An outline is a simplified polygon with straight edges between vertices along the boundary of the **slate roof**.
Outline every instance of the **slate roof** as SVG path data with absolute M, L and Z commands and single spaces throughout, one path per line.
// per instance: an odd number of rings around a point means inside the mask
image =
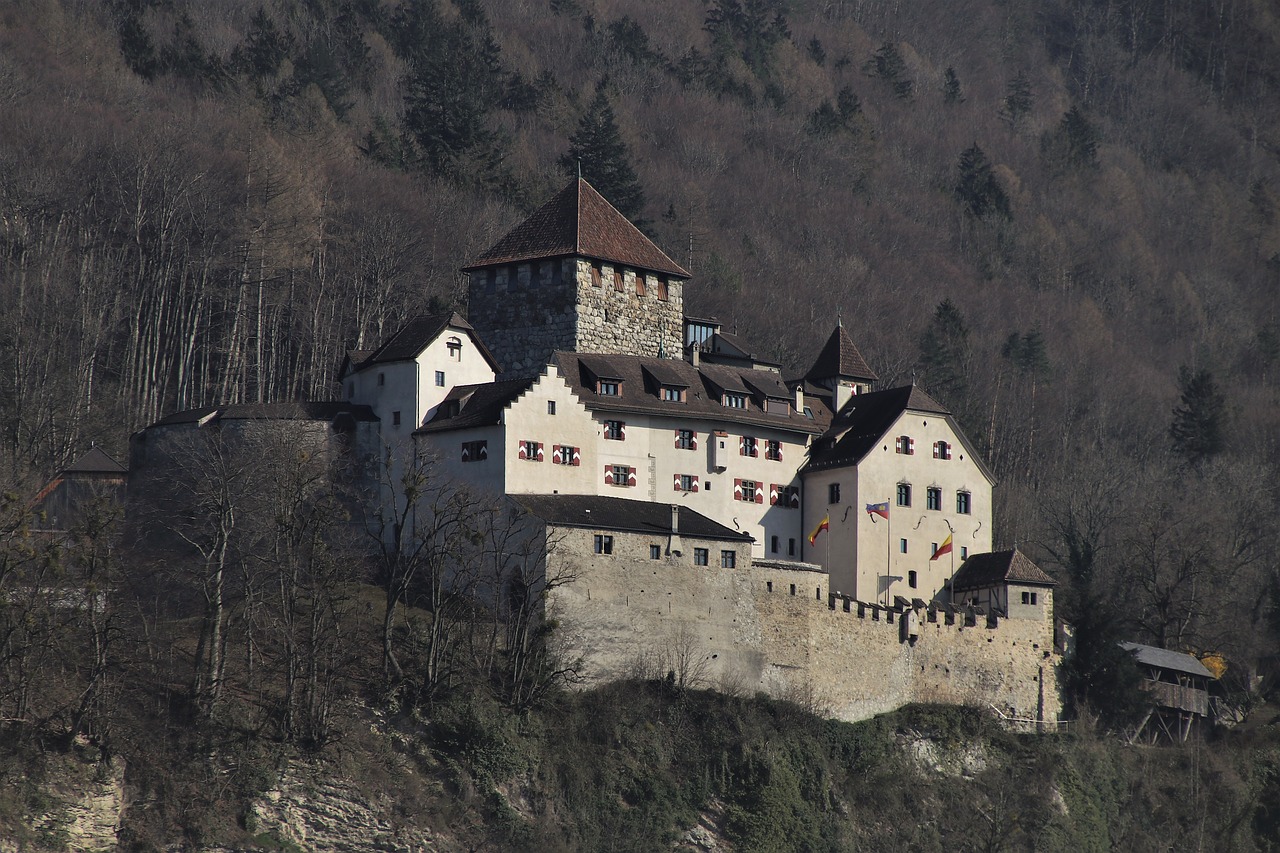
M 62 475 L 73 474 L 122 475 L 127 474 L 127 469 L 97 447 L 93 447 L 62 471 Z
M 376 349 L 369 353 L 359 362 L 354 361 L 354 354 L 362 351 L 352 351 L 352 370 L 359 370 L 374 365 L 415 359 L 428 345 L 447 329 L 453 328 L 466 332 L 496 373 L 501 371 L 499 366 L 470 323 L 454 311 L 435 315 L 422 315 L 412 319 L 393 334 Z
M 622 498 L 586 495 L 514 495 L 510 498 L 539 518 L 549 523 L 563 526 L 643 533 L 666 536 L 671 534 L 671 504 L 632 500 Z M 685 506 L 681 506 L 679 512 L 679 536 L 740 542 L 754 541 L 750 535 L 729 528 Z
M 837 324 L 805 378 L 813 381 L 838 377 L 874 381 L 879 378 L 866 362 L 841 324 Z
M 355 421 L 374 422 L 380 420 L 368 405 L 356 405 L 343 401 L 298 401 L 291 402 L 236 404 L 195 408 L 172 414 L 156 422 L 153 426 L 163 426 L 199 422 L 208 418 L 212 420 L 314 420 L 331 421 L 342 415 L 351 416 Z
M 536 377 L 530 377 L 479 384 L 456 386 L 450 390 L 430 421 L 415 432 L 426 433 L 498 424 L 503 410 L 533 385 Z M 460 403 L 457 414 L 449 414 L 451 401 Z
M 584 355 L 562 351 L 553 354 L 552 359 L 575 395 L 592 411 L 623 414 L 634 413 L 773 427 L 815 434 L 824 430 L 826 421 L 808 418 L 789 407 L 786 414 L 769 413 L 762 410 L 758 399 L 749 396 L 747 409 L 735 409 L 723 407 L 719 389 L 751 392 L 743 378 L 754 378 L 762 384 L 768 384 L 768 380 L 755 374 L 764 373 L 747 367 L 738 368 L 722 365 L 704 365 L 697 367 L 681 360 L 619 355 Z M 661 375 L 666 384 L 680 384 L 687 388 L 684 402 L 662 401 L 658 395 L 658 389 L 644 380 L 647 368 L 655 375 Z M 596 393 L 592 375 L 621 380 L 621 396 L 602 396 Z
M 671 259 L 584 180 L 577 179 L 466 266 L 463 271 L 518 262 L 569 256 L 580 256 L 687 279 L 691 275 Z
M 1138 662 L 1143 665 L 1190 674 L 1211 679 L 1216 677 L 1199 660 L 1190 655 L 1158 647 L 1129 642 L 1121 642 L 1121 647 L 1133 653 Z
M 1011 550 L 970 555 L 953 578 L 952 587 L 956 591 L 989 587 L 1004 583 L 1012 583 L 1043 586 L 1054 586 L 1058 583 L 1021 552 L 1015 549 Z
M 818 470 L 855 464 L 859 462 L 880 443 L 882 438 L 902 413 L 908 410 L 936 414 L 950 419 L 950 413 L 914 384 L 891 389 L 853 396 L 833 418 L 827 431 L 813 443 L 804 470 Z M 991 474 L 971 448 L 967 448 L 974 460 L 993 481 Z M 954 423 L 957 436 L 965 441 Z

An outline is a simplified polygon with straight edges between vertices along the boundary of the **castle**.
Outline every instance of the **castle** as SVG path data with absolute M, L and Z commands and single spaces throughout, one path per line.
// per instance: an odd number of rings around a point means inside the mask
M 417 318 L 372 351 L 350 352 L 341 367 L 343 401 L 296 405 L 288 417 L 310 422 L 376 460 L 384 453 L 399 470 L 412 455 L 430 453 L 435 473 L 515 502 L 533 521 L 544 543 L 546 574 L 571 569 L 574 581 L 548 591 L 545 607 L 557 620 L 567 652 L 580 656 L 591 681 L 624 676 L 642 667 L 681 671 L 710 685 L 812 697 L 837 718 L 858 719 L 916 701 L 992 706 L 1009 718 L 1053 722 L 1060 711 L 1052 600 L 1054 581 L 1018 551 L 991 552 L 991 473 L 948 411 L 917 386 L 872 390 L 877 378 L 839 323 L 807 371 L 791 376 L 713 321 L 685 316 L 682 288 L 690 276 L 579 178 L 468 265 L 468 314 Z M 230 406 L 171 415 L 133 438 L 132 471 L 155 470 L 166 435 L 223 420 L 271 422 L 283 416 L 264 407 Z M 396 500 L 383 488 L 374 501 Z

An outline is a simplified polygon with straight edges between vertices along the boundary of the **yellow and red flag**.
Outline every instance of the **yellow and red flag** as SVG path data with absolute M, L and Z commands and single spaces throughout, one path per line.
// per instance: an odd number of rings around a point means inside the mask
M 830 522 L 829 512 L 818 524 L 808 536 L 808 541 L 811 546 L 815 544 L 817 538 L 822 531 L 829 530 Z
M 930 559 L 931 562 L 952 551 L 953 539 L 953 535 L 949 534 L 941 544 L 935 551 Z

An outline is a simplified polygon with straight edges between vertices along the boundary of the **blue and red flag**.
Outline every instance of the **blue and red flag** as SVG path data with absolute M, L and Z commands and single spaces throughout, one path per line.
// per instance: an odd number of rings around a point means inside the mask
M 873 524 L 875 521 L 875 516 L 879 516 L 887 520 L 889 517 L 889 502 L 885 501 L 880 503 L 870 504 L 866 504 L 866 511 L 872 518 Z

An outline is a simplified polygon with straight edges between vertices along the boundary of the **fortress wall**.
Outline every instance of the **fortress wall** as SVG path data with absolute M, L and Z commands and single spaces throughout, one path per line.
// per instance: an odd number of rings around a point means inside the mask
M 712 543 L 712 566 L 691 566 L 692 543 L 684 539 L 684 557 L 648 560 L 649 537 L 616 533 L 615 550 L 626 537 L 628 553 L 582 563 L 578 582 L 556 591 L 553 612 L 560 618 L 571 646 L 586 656 L 589 681 L 597 682 L 638 674 L 692 673 L 695 685 L 763 691 L 778 698 L 810 700 L 836 718 L 854 722 L 916 702 L 994 707 L 1007 716 L 1056 720 L 1060 711 L 1051 620 L 1001 619 L 990 628 L 984 616 L 968 627 L 962 612 L 949 625 L 940 609 L 932 622 L 926 610 L 915 611 L 915 640 L 905 639 L 902 622 L 908 615 L 865 604 L 827 597 L 826 573 L 774 564 L 722 570 L 717 559 L 722 543 Z M 572 550 L 593 547 L 589 534 L 585 539 L 563 542 Z M 746 546 L 739 546 L 738 566 L 744 566 Z

